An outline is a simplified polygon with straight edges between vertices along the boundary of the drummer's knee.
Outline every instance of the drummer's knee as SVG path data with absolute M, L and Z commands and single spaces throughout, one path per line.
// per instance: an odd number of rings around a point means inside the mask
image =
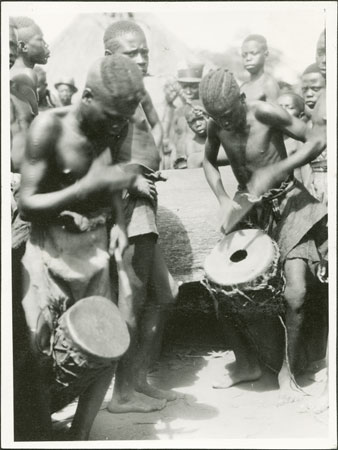
M 299 313 L 304 303 L 306 295 L 306 284 L 301 282 L 289 284 L 286 285 L 284 294 L 285 300 L 289 308 L 294 312 Z

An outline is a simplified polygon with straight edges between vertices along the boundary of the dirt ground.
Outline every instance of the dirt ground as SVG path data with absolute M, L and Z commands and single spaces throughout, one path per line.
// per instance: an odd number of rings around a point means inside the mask
M 173 440 L 267 438 L 305 438 L 309 439 L 326 438 L 328 434 L 328 411 L 318 414 L 313 413 L 305 407 L 304 399 L 294 403 L 278 405 L 279 400 L 276 375 L 266 371 L 260 380 L 241 384 L 225 390 L 211 388 L 212 380 L 222 373 L 223 367 L 234 360 L 233 353 L 228 351 L 210 351 L 210 347 L 202 344 L 192 346 L 176 345 L 165 352 L 150 375 L 151 382 L 161 387 L 175 390 L 181 397 L 169 403 L 162 411 L 151 413 L 110 414 L 105 407 L 111 397 L 113 384 L 108 391 L 101 409 L 96 419 L 90 435 L 90 440 Z M 300 384 L 306 392 L 314 396 L 318 395 L 323 387 L 325 368 L 314 374 L 309 373 L 300 380 Z M 60 440 L 63 432 L 69 425 L 76 407 L 75 402 L 53 416 L 55 430 L 60 430 Z

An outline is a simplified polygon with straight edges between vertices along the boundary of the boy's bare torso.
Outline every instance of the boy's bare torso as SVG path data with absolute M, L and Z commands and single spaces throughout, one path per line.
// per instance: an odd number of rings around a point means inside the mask
M 223 130 L 217 127 L 217 135 L 225 151 L 237 180 L 241 186 L 245 186 L 254 172 L 260 168 L 265 167 L 286 157 L 286 151 L 283 139 L 283 133 L 279 130 L 272 127 L 261 122 L 254 116 L 257 108 L 257 103 L 252 103 L 248 105 L 247 121 L 245 129 L 238 131 L 239 130 L 229 131 Z

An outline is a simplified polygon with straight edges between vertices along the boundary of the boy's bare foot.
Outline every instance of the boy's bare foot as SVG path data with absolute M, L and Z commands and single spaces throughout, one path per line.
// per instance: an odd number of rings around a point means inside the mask
M 159 400 L 148 396 L 141 393 L 134 392 L 127 400 L 118 400 L 113 397 L 107 407 L 107 410 L 112 413 L 126 413 L 137 412 L 144 413 L 161 410 L 165 407 L 166 403 L 166 399 Z
M 213 384 L 213 388 L 218 389 L 225 389 L 242 382 L 250 381 L 254 381 L 260 378 L 262 374 L 262 372 L 259 366 L 250 367 L 246 368 L 240 368 L 236 365 L 235 368 L 226 372 L 220 380 L 216 380 Z
M 158 388 L 151 385 L 148 382 L 144 381 L 146 382 L 139 383 L 136 388 L 137 392 L 139 392 L 156 399 L 164 399 L 168 401 L 173 401 L 177 399 L 178 397 L 176 393 L 172 391 L 168 390 L 163 390 Z
M 283 366 L 278 376 L 278 379 L 280 390 L 278 402 L 278 407 L 288 403 L 292 403 L 297 401 L 303 398 L 307 394 L 298 387 L 295 382 L 291 377 L 289 372 L 287 368 L 283 364 Z

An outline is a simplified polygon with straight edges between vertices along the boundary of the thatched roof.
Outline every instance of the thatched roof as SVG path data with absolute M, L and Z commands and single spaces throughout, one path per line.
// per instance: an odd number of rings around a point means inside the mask
M 88 69 L 93 61 L 104 54 L 103 41 L 103 34 L 108 25 L 118 18 L 110 14 L 81 14 L 65 29 L 51 46 L 51 55 L 46 68 L 48 83 L 52 87 L 59 77 L 72 76 L 80 90 L 83 86 Z M 191 63 L 200 62 L 199 58 L 183 43 L 172 33 L 159 23 L 158 19 L 150 14 L 136 13 L 133 17 L 143 28 L 147 36 L 150 49 L 150 60 L 149 73 L 158 77 L 175 75 L 179 67 L 183 67 Z

